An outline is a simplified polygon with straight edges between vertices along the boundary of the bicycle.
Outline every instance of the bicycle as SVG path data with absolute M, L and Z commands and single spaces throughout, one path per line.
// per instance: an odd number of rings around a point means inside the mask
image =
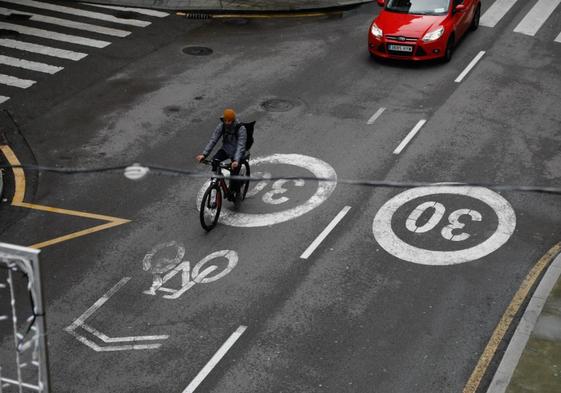
M 222 169 L 231 170 L 231 165 L 223 163 L 216 159 L 211 161 L 206 159 L 200 162 L 211 166 L 213 175 L 210 180 L 210 183 L 203 195 L 200 207 L 200 219 L 201 225 L 207 232 L 213 229 L 217 224 L 222 205 L 223 195 L 227 199 L 233 202 L 235 207 L 238 208 L 241 201 L 245 199 L 249 186 L 249 180 L 239 180 L 241 183 L 237 192 L 233 191 L 228 185 L 223 176 Z M 247 154 L 240 163 L 240 169 L 237 176 L 250 177 L 249 154 Z

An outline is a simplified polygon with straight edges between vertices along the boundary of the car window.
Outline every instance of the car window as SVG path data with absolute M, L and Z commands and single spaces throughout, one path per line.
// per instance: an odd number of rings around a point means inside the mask
M 426 15 L 444 15 L 449 11 L 450 0 L 389 0 L 387 3 L 386 10 L 395 12 Z

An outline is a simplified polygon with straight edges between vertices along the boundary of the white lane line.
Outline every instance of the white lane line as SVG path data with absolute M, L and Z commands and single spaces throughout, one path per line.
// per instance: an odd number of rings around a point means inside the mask
M 192 381 L 184 390 L 182 393 L 193 393 L 204 379 L 205 379 L 212 370 L 241 336 L 247 328 L 247 326 L 240 326 L 227 340 L 197 375 Z
M 12 57 L 0 55 L 0 64 L 39 72 L 50 74 L 54 74 L 64 69 L 64 67 L 54 66 L 38 62 L 30 61 Z
M 30 43 L 9 39 L 0 39 L 0 46 L 6 47 L 19 50 L 28 52 L 37 53 L 43 55 L 76 61 L 80 60 L 87 56 L 87 54 L 83 53 L 76 52 Z
M 561 43 L 561 32 L 556 38 L 554 41 L 560 43 Z
M 6 85 L 10 86 L 24 89 L 28 88 L 34 84 L 36 83 L 36 81 L 23 79 L 18 78 L 3 74 L 0 74 L 0 84 Z
M 384 112 L 386 108 L 382 107 L 380 108 L 379 108 L 377 112 L 368 120 L 367 124 L 370 125 L 374 123 L 382 114 Z
M 0 22 L 0 29 L 12 30 L 23 34 L 59 41 L 91 47 L 99 48 L 103 48 L 111 44 L 110 42 L 91 39 L 78 36 L 71 35 L 54 32 L 46 30 L 23 26 L 15 24 Z
M 162 18 L 169 16 L 169 13 L 163 12 L 150 9 L 146 9 L 130 7 L 116 6 L 98 4 L 84 3 L 80 3 L 89 6 L 104 8 L 122 11 L 132 11 L 144 15 L 157 17 Z
M 475 66 L 481 59 L 485 54 L 487 52 L 483 51 L 480 51 L 476 56 L 455 80 L 456 83 L 460 83 Z
M 516 32 L 531 36 L 534 36 L 541 27 L 561 2 L 561 0 L 539 0 L 519 24 L 515 27 L 514 32 Z
M 517 1 L 518 0 L 496 0 L 488 10 L 481 16 L 480 21 L 480 25 L 488 27 L 494 27 L 508 12 Z
M 94 328 L 82 322 L 81 327 L 82 328 L 98 338 L 102 341 L 106 343 L 117 343 L 130 342 L 149 341 L 164 340 L 169 338 L 169 335 L 162 335 L 140 336 L 132 336 L 120 337 L 112 338 L 108 336 Z
M 10 98 L 11 97 L 1 96 L 0 97 L 0 104 L 1 104 L 9 100 Z M 2 318 L 0 315 L 0 320 L 2 320 Z
M 63 13 L 89 18 L 94 19 L 102 20 L 114 23 L 122 24 L 140 27 L 145 27 L 151 24 L 150 22 L 140 20 L 119 18 L 111 15 L 95 12 L 82 10 L 80 9 L 63 6 L 50 3 L 46 3 L 32 0 L 3 0 L 3 2 L 16 4 L 53 11 Z
M 4 15 L 9 16 L 10 14 L 27 15 L 31 15 L 30 20 L 37 22 L 45 23 L 80 30 L 118 37 L 125 37 L 131 34 L 131 32 L 123 30 L 111 28 L 85 23 L 42 15 L 39 14 L 21 11 L 0 7 L 0 15 Z
M 312 243 L 304 252 L 300 257 L 302 259 L 308 259 L 311 255 L 336 226 L 345 216 L 351 208 L 350 206 L 345 206 L 329 224 Z
M 427 121 L 428 120 L 422 119 L 424 120 L 420 120 L 410 132 L 402 141 L 399 145 L 392 153 L 397 155 L 401 153 L 401 152 L 414 137 Z

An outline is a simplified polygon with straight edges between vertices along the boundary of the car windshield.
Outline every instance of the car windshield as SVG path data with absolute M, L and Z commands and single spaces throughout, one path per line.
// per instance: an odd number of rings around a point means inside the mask
M 387 3 L 386 10 L 403 13 L 426 15 L 443 15 L 447 13 L 450 5 L 450 0 L 389 0 Z

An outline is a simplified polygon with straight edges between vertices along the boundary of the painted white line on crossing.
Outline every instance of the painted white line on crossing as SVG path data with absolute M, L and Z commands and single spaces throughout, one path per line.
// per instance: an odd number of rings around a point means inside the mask
M 304 252 L 300 257 L 302 259 L 308 259 L 311 255 L 336 226 L 345 216 L 351 208 L 350 206 L 345 206 L 329 224 L 312 243 Z
M 37 53 L 43 55 L 76 61 L 80 60 L 87 56 L 87 54 L 45 46 L 36 44 L 19 41 L 10 39 L 0 39 L 0 46 L 6 47 L 19 50 L 28 52 Z
M 38 62 L 30 61 L 12 57 L 0 55 L 0 64 L 29 70 L 39 72 L 50 74 L 54 74 L 64 69 L 64 67 L 54 66 Z
M 114 23 L 122 24 L 140 27 L 145 27 L 151 24 L 150 22 L 140 20 L 119 18 L 111 15 L 95 12 L 82 10 L 80 9 L 63 6 L 50 3 L 41 2 L 33 0 L 3 0 L 4 2 L 38 8 L 63 13 L 94 19 L 102 20 Z
M 1 96 L 0 97 L 0 104 L 1 104 L 9 100 L 10 98 L 11 97 Z M 0 319 L 1 321 L 1 316 Z
M 480 25 L 488 27 L 494 27 L 508 12 L 517 1 L 518 0 L 496 0 L 491 6 L 481 17 L 480 21 Z
M 561 2 L 561 0 L 539 0 L 519 24 L 515 27 L 514 32 L 516 32 L 531 36 L 534 36 L 541 27 Z
M 392 153 L 397 155 L 401 153 L 401 152 L 414 137 L 427 121 L 428 120 L 422 119 L 424 120 L 420 120 L 410 132 L 402 141 L 399 145 Z
M 110 42 L 92 39 L 71 35 L 54 32 L 15 24 L 0 22 L 0 29 L 12 30 L 23 34 L 59 41 L 80 45 L 98 48 L 103 48 L 111 44 Z
M 162 18 L 169 16 L 169 13 L 164 12 L 150 9 L 146 9 L 130 7 L 116 6 L 98 4 L 84 3 L 80 3 L 89 6 L 104 8 L 123 11 L 132 11 L 144 15 L 157 17 Z
M 456 83 L 460 83 L 475 66 L 481 59 L 485 54 L 487 52 L 483 51 L 480 51 L 476 56 L 455 80 Z
M 556 37 L 555 42 L 557 42 L 561 43 L 561 33 Z
M 367 124 L 370 125 L 374 123 L 382 114 L 384 112 L 386 108 L 382 107 L 380 108 L 379 108 L 377 112 L 368 120 Z
M 225 355 L 246 330 L 248 326 L 240 326 L 227 340 L 197 375 L 192 381 L 184 390 L 182 393 L 193 393 L 202 382 Z
M 3 74 L 0 74 L 0 84 L 6 85 L 10 86 L 24 89 L 28 88 L 34 84 L 36 83 L 36 81 L 23 79 L 18 78 Z
M 47 16 L 34 13 L 19 11 L 7 8 L 0 7 L 0 15 L 5 15 L 7 16 L 11 14 L 25 15 L 29 15 L 31 16 L 30 20 L 37 22 L 45 23 L 80 30 L 118 37 L 125 37 L 132 34 L 128 31 L 100 26 L 87 23 L 78 22 L 70 20 Z

